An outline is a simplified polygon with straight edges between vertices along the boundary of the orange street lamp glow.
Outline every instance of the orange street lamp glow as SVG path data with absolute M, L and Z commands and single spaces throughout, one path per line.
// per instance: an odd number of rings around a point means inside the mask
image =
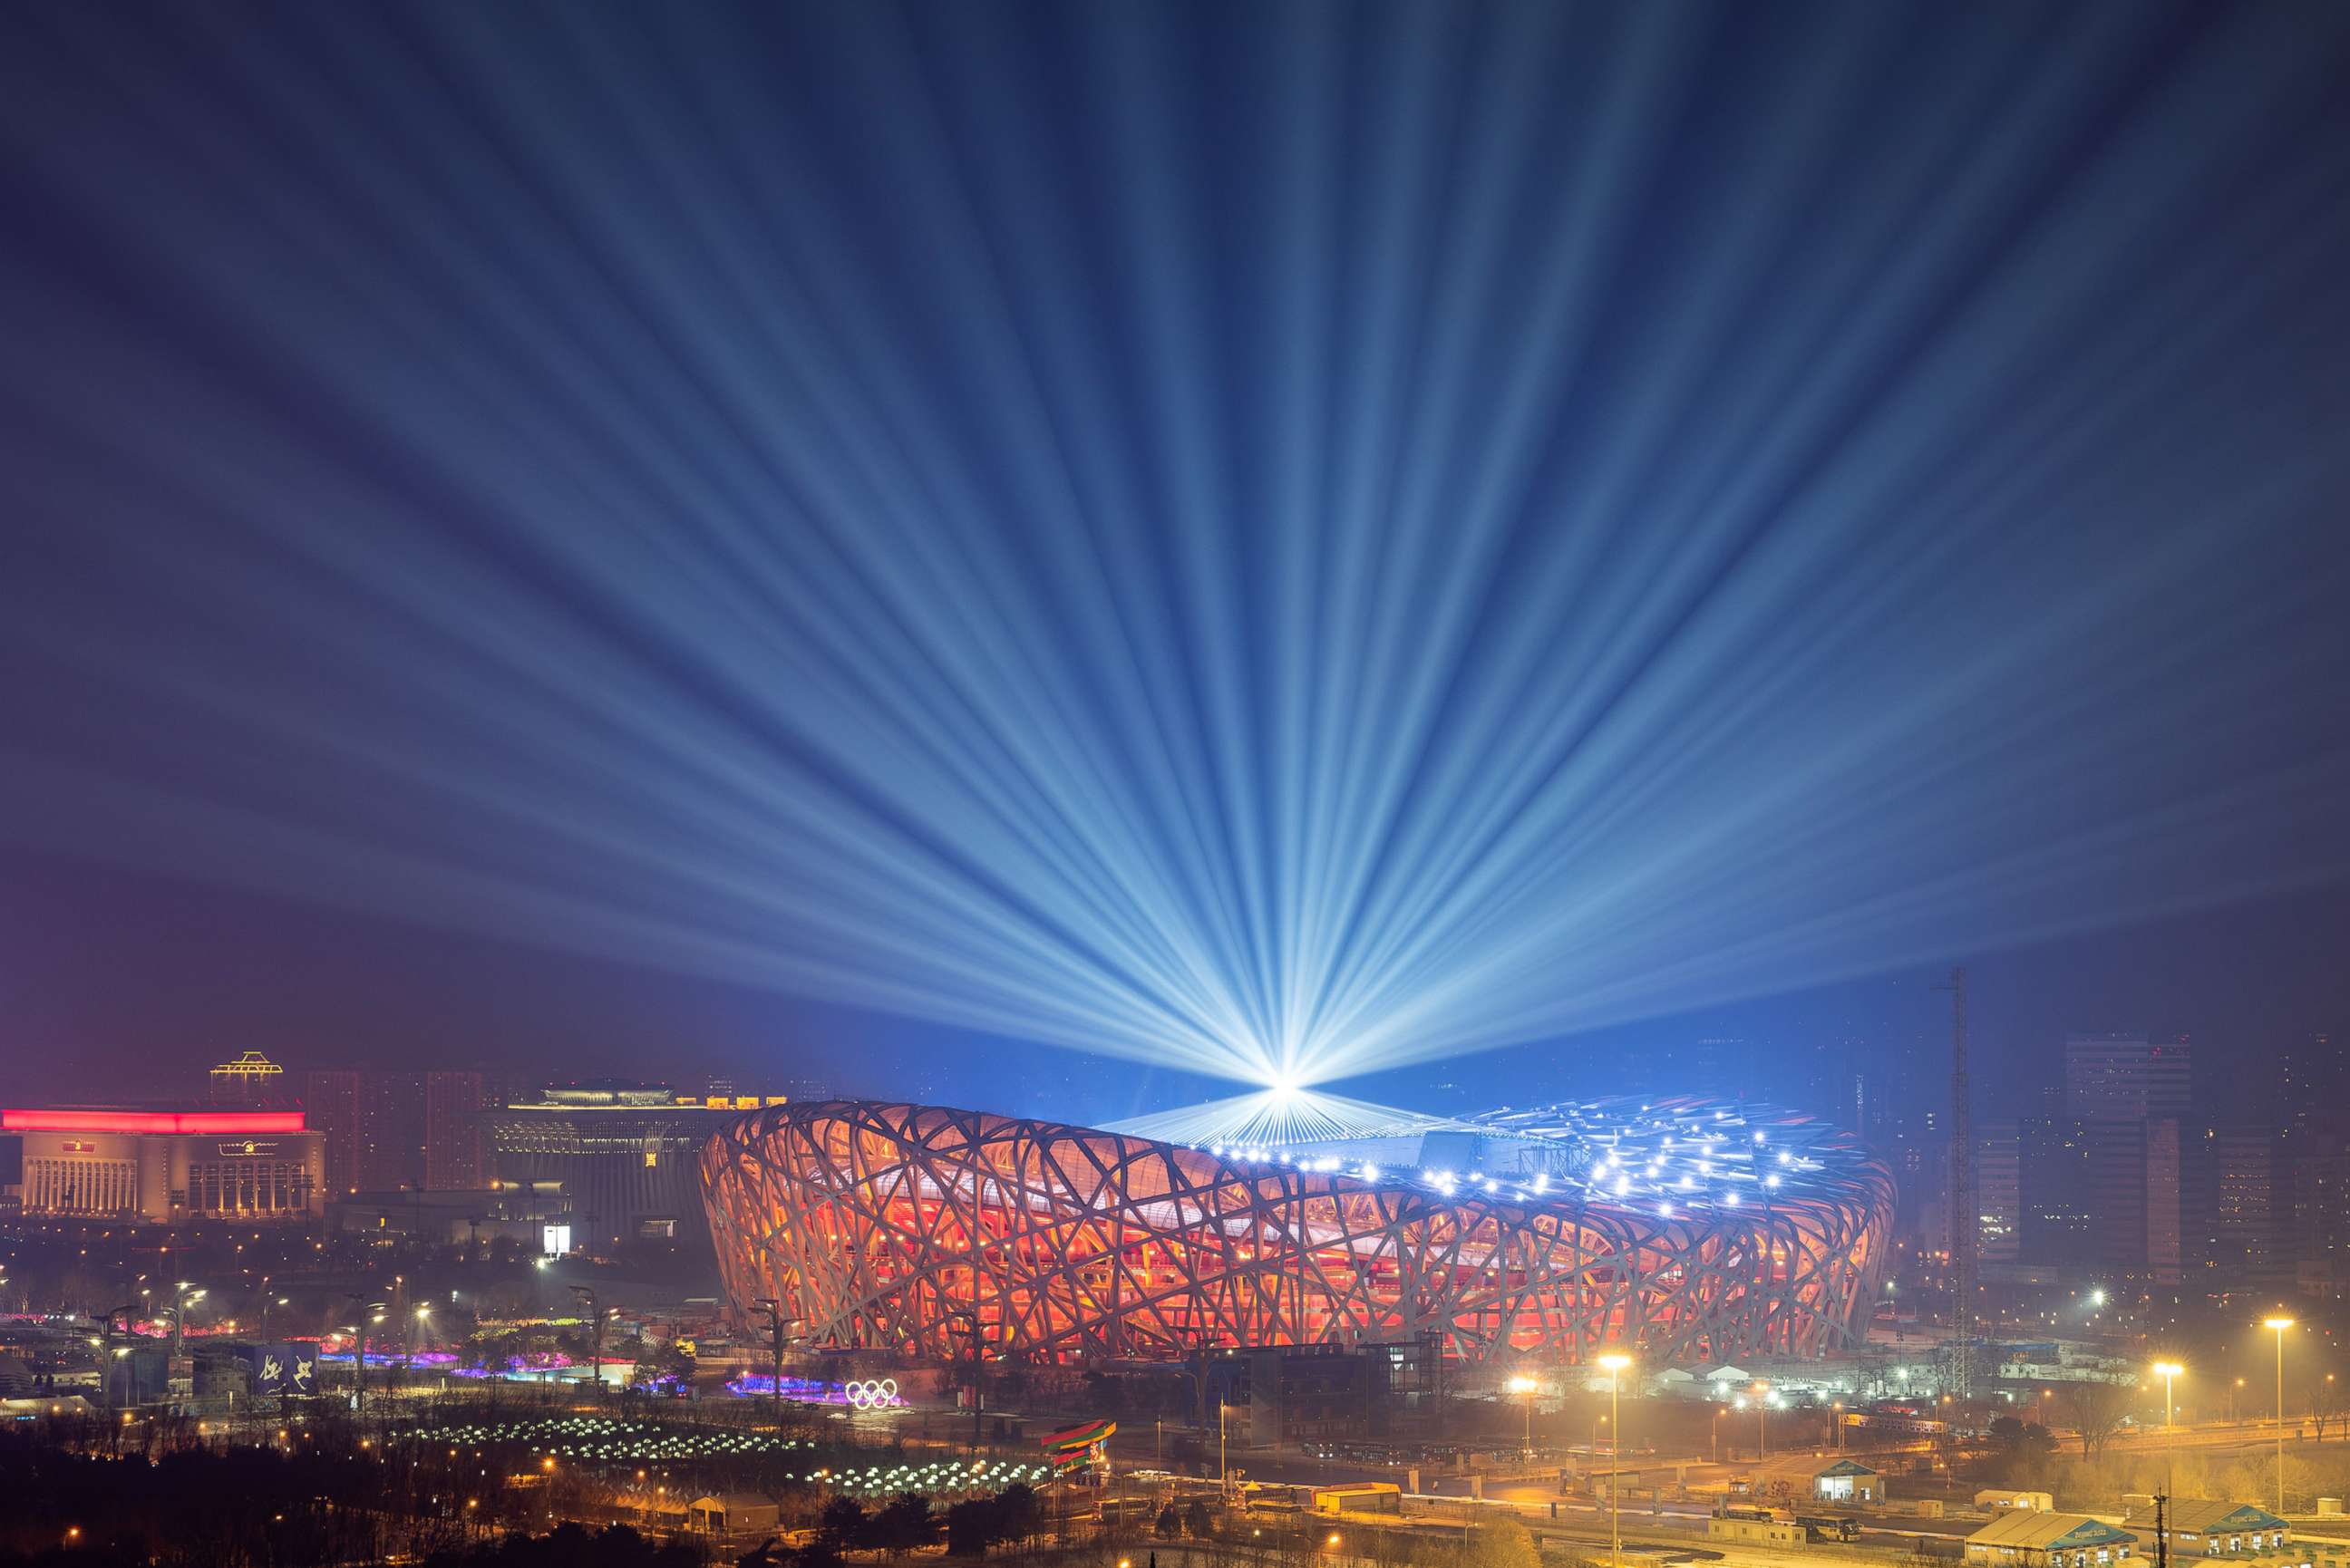
M 2282 1397 L 2282 1360 L 2284 1331 L 2294 1326 L 2294 1319 L 2279 1314 L 2264 1319 L 2262 1326 L 2276 1334 L 2276 1409 L 2277 1429 L 2278 1514 L 2285 1513 L 2284 1496 L 2284 1411 Z

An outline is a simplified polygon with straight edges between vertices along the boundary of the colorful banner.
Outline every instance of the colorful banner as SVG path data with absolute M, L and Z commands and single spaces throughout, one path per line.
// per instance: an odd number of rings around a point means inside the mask
M 1115 1421 L 1102 1419 L 1055 1431 L 1044 1437 L 1040 1441 L 1055 1473 L 1066 1473 L 1083 1469 L 1099 1459 L 1102 1447 L 1118 1429 Z

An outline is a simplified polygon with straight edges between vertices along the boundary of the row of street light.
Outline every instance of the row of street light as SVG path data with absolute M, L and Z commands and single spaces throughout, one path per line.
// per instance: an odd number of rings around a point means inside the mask
M 2285 1331 L 2296 1325 L 2293 1318 L 2278 1314 L 2264 1318 L 2261 1326 L 2275 1334 L 2275 1405 L 2278 1514 L 2284 1513 L 2284 1465 L 2285 1417 L 2282 1378 L 2282 1355 Z M 2165 1380 L 2165 1430 L 2168 1435 L 2175 1430 L 2174 1386 L 2176 1378 L 2185 1374 L 2187 1368 L 2179 1362 L 2165 1360 L 2153 1363 L 2150 1372 Z M 2230 1417 L 2233 1420 L 2233 1400 L 2231 1392 Z M 2241 1386 L 2243 1380 L 2238 1377 L 2237 1386 Z

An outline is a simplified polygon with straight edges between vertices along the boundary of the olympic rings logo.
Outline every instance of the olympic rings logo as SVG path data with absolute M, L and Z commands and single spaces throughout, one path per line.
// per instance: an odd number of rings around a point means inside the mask
M 903 1403 L 897 1382 L 893 1377 L 851 1382 L 844 1386 L 844 1395 L 850 1406 L 860 1408 L 893 1407 Z

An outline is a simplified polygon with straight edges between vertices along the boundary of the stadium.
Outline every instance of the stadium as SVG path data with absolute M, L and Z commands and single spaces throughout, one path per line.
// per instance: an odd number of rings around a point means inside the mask
M 975 1335 L 995 1355 L 1050 1362 L 1177 1357 L 1208 1346 L 1396 1342 L 1434 1334 L 1461 1358 L 1528 1353 L 1575 1362 L 1608 1347 L 1637 1346 L 1651 1363 L 1814 1355 L 1856 1344 L 1865 1333 L 1894 1210 L 1891 1173 L 1846 1133 L 1749 1102 L 1583 1102 L 1460 1119 L 1408 1117 L 1378 1137 L 1284 1148 L 1196 1147 L 1139 1135 L 927 1106 L 847 1100 L 775 1107 L 741 1116 L 702 1151 L 702 1182 L 726 1292 L 738 1311 L 774 1298 L 806 1341 L 941 1357 L 968 1353 Z

